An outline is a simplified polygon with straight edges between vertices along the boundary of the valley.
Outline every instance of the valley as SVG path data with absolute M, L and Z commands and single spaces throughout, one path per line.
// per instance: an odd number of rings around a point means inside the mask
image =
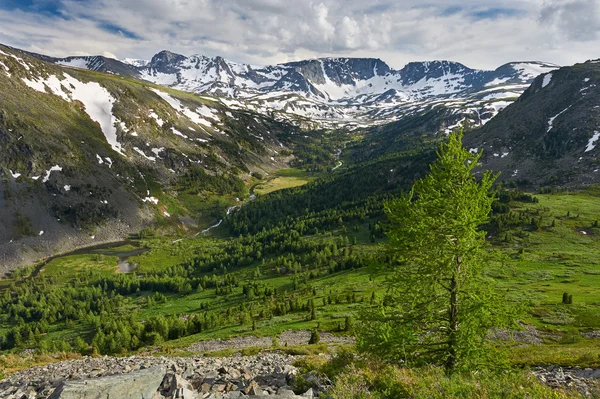
M 464 132 L 464 154 L 480 153 L 472 180 L 478 182 L 488 169 L 501 174 L 488 194 L 494 196 L 488 220 L 480 226 L 486 255 L 481 277 L 514 312 L 515 322 L 488 332 L 487 341 L 506 367 L 516 370 L 551 366 L 600 368 L 600 227 L 596 87 L 600 67 L 595 61 L 564 68 L 541 62 L 509 63 L 493 71 L 479 71 L 448 61 L 411 63 L 397 72 L 378 59 L 318 59 L 258 68 L 214 58 L 160 52 L 149 62 L 128 63 L 96 57 L 51 58 L 0 45 L 0 133 L 0 272 L 0 372 L 13 373 L 39 363 L 81 356 L 140 356 L 234 356 L 237 352 L 256 357 L 270 351 L 303 357 L 295 364 L 302 373 L 319 372 L 334 379 L 349 375 L 338 361 L 356 365 L 352 372 L 368 374 L 370 365 L 354 353 L 366 315 L 393 307 L 389 277 L 396 258 L 390 251 L 390 201 L 401 197 L 429 174 L 445 143 L 459 131 Z M 547 388 L 520 373 L 510 381 L 536 392 Z M 427 368 L 423 377 L 443 381 L 441 368 Z M 310 386 L 297 379 L 293 388 L 301 394 Z M 403 366 L 393 372 L 413 372 Z

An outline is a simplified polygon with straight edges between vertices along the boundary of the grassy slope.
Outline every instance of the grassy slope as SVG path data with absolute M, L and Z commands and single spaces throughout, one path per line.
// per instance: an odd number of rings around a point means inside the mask
M 590 365 L 597 364 L 599 357 L 598 340 L 582 339 L 577 331 L 600 329 L 600 260 L 599 229 L 591 227 L 593 221 L 600 219 L 600 211 L 596 206 L 600 193 L 597 188 L 580 192 L 537 195 L 539 203 L 513 203 L 513 209 L 543 216 L 542 231 L 529 231 L 513 230 L 512 242 L 508 243 L 496 236 L 493 241 L 508 257 L 504 265 L 490 265 L 489 274 L 496 278 L 500 288 L 509 291 L 509 297 L 526 303 L 531 309 L 524 321 L 547 333 L 544 345 L 524 348 L 520 344 L 511 349 L 516 364 L 554 363 Z M 168 342 L 169 346 L 182 347 L 198 340 L 251 334 L 262 335 L 273 335 L 287 329 L 295 330 L 313 328 L 319 323 L 322 329 L 333 330 L 361 305 L 345 301 L 349 293 L 368 300 L 373 292 L 381 298 L 384 294 L 384 287 L 378 278 L 373 279 L 368 268 L 331 274 L 310 281 L 310 287 L 316 290 L 315 296 L 305 287 L 295 291 L 301 302 L 314 298 L 317 308 L 317 319 L 309 321 L 305 312 L 291 313 L 258 323 L 258 331 L 252 331 L 252 326 L 233 321 L 226 327 Z M 230 294 L 217 296 L 212 288 L 187 295 L 169 295 L 166 303 L 147 307 L 145 301 L 146 293 L 129 297 L 129 307 L 141 310 L 137 317 L 142 319 L 157 314 L 194 314 L 209 309 L 222 309 L 245 302 L 239 286 Z M 171 244 L 171 240 L 158 238 L 144 241 L 153 250 L 131 259 L 139 264 L 138 273 L 166 268 L 189 260 L 195 251 L 213 250 L 221 245 L 222 240 L 205 237 Z M 109 256 L 99 258 L 95 255 L 77 255 L 54 260 L 43 269 L 43 273 L 54 275 L 61 284 L 76 277 L 77 272 L 90 268 L 109 273 L 115 270 L 117 259 Z M 267 286 L 294 292 L 291 276 L 280 276 L 273 270 L 266 270 L 257 262 L 234 272 L 241 281 L 252 281 L 256 270 L 262 274 L 255 279 Z M 348 236 L 357 238 L 357 249 L 363 251 L 376 251 L 379 247 L 367 240 L 368 226 L 357 224 L 357 232 L 350 224 Z M 71 336 L 79 327 L 58 328 L 45 339 L 54 339 Z M 562 292 L 573 294 L 574 305 L 561 305 Z M 340 300 L 324 308 L 323 299 L 329 295 Z M 313 236 L 304 239 L 329 239 L 324 236 Z M 555 217 L 555 228 L 549 227 Z M 334 237 L 342 232 L 335 231 Z
M 301 186 L 314 179 L 308 172 L 293 168 L 285 169 L 274 172 L 272 176 L 265 181 L 257 184 L 253 186 L 253 192 L 259 195 L 264 195 L 277 190 Z

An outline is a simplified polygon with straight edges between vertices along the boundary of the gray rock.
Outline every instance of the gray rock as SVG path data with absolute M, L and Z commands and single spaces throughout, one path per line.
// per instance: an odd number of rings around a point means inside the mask
M 165 373 L 165 368 L 153 368 L 130 373 L 93 379 L 74 381 L 68 381 L 63 383 L 50 395 L 49 399 L 149 399 L 153 398 L 163 380 Z

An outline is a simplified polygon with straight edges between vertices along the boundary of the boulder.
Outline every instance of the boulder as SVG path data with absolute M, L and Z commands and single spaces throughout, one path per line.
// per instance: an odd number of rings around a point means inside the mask
M 159 390 L 161 397 L 167 398 L 186 399 L 197 399 L 201 398 L 200 394 L 195 391 L 191 383 L 190 383 L 181 376 L 175 374 L 169 373 L 165 375 L 165 376 Z
M 165 373 L 165 368 L 151 368 L 129 373 L 93 379 L 69 381 L 64 382 L 50 395 L 49 399 L 149 399 L 153 398 L 163 380 Z

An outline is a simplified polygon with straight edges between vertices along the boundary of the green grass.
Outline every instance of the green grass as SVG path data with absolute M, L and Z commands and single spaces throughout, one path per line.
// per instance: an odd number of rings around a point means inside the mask
M 509 298 L 525 305 L 528 310 L 523 321 L 536 327 L 544 334 L 542 345 L 525 346 L 521 343 L 509 344 L 511 362 L 516 365 L 556 364 L 590 366 L 597 366 L 600 353 L 598 340 L 581 338 L 579 332 L 600 329 L 600 229 L 590 227 L 594 221 L 600 219 L 600 209 L 597 205 L 600 194 L 598 188 L 580 192 L 537 195 L 540 203 L 515 203 L 512 208 L 543 219 L 541 231 L 533 231 L 528 228 L 511 229 L 511 242 L 505 242 L 501 234 L 490 241 L 506 255 L 503 263 L 490 264 L 487 273 L 497 280 L 499 289 L 506 291 Z M 157 315 L 201 314 L 206 311 L 221 311 L 248 303 L 242 292 L 241 285 L 254 280 L 264 287 L 270 287 L 298 298 L 301 304 L 311 299 L 316 303 L 316 320 L 309 320 L 307 312 L 297 312 L 258 321 L 257 330 L 252 330 L 251 322 L 240 325 L 239 320 L 231 320 L 222 327 L 165 343 L 169 348 L 184 348 L 199 340 L 247 335 L 270 336 L 278 335 L 283 331 L 312 329 L 319 325 L 321 329 L 335 331 L 340 323 L 359 309 L 361 300 L 369 300 L 374 291 L 380 300 L 385 293 L 382 277 L 374 277 L 369 268 L 326 274 L 310 280 L 295 290 L 293 286 L 293 275 L 281 275 L 275 270 L 257 261 L 249 265 L 229 272 L 237 276 L 241 284 L 228 295 L 217 295 L 213 288 L 187 294 L 168 294 L 166 302 L 148 306 L 145 298 L 153 293 L 145 292 L 130 296 L 127 306 L 141 320 Z M 130 262 L 139 264 L 136 273 L 143 274 L 163 270 L 192 260 L 195 254 L 222 251 L 227 240 L 208 237 L 189 238 L 173 243 L 174 238 L 159 237 L 142 240 L 142 244 L 150 248 L 149 252 L 130 258 Z M 102 255 L 96 253 L 57 258 L 43 268 L 42 274 L 54 276 L 60 285 L 66 283 L 85 270 L 93 270 L 101 274 L 116 273 L 116 256 Z M 370 242 L 368 222 L 352 223 L 341 229 L 316 236 L 302 238 L 306 240 L 328 240 L 345 235 L 358 238 L 354 251 L 379 251 L 379 245 Z M 81 326 L 70 327 L 61 325 L 44 339 L 64 339 L 72 336 Z M 567 305 L 560 303 L 564 292 L 573 295 L 573 305 Z M 128 246 L 112 249 L 114 254 L 132 249 Z M 357 303 L 349 303 L 346 299 L 348 294 L 357 296 Z M 324 307 L 323 300 L 331 296 L 335 302 Z M 259 307 L 262 299 L 253 301 Z M 261 271 L 258 277 L 254 275 L 257 269 Z
M 309 178 L 312 176 L 309 172 L 295 168 L 287 168 L 285 169 L 281 169 L 274 172 L 274 175 L 284 177 Z
M 518 399 L 524 398 L 535 399 L 556 399 L 583 398 L 586 397 L 572 388 L 553 389 L 543 384 L 534 376 L 528 373 L 520 371 L 465 373 L 446 376 L 443 370 L 433 367 L 415 369 L 395 367 L 391 365 L 383 365 L 372 362 L 356 366 L 345 367 L 342 372 L 334 377 L 334 385 L 328 392 L 328 397 L 332 399 L 369 399 L 400 398 L 459 399 L 466 398 L 489 399 L 503 398 Z
M 294 168 L 289 168 L 276 171 L 272 176 L 265 181 L 254 185 L 252 189 L 253 192 L 259 195 L 264 195 L 274 191 L 301 186 L 306 184 L 311 181 L 314 177 L 307 172 Z
M 260 195 L 264 195 L 274 191 L 289 188 L 301 186 L 308 183 L 308 180 L 303 178 L 293 177 L 277 177 L 273 179 L 266 182 L 255 187 L 255 192 Z
M 525 231 L 523 238 L 518 238 L 519 231 L 513 231 L 513 240 L 509 243 L 501 242 L 497 243 L 510 258 L 501 270 L 492 270 L 490 274 L 498 273 L 500 288 L 507 289 L 512 297 L 530 305 L 534 311 L 525 320 L 540 328 L 547 328 L 563 331 L 575 328 L 600 329 L 600 256 L 600 229 L 591 227 L 593 222 L 600 219 L 600 209 L 597 205 L 600 193 L 597 187 L 580 192 L 536 195 L 540 200 L 538 204 L 520 203 L 516 209 L 542 218 L 542 229 L 536 232 Z M 561 305 L 563 292 L 573 295 L 573 305 Z
M 40 272 L 41 275 L 55 277 L 58 284 L 64 284 L 74 279 L 76 275 L 85 271 L 92 270 L 101 275 L 110 275 L 118 271 L 117 261 L 119 257 L 99 254 L 84 254 L 80 255 L 73 255 L 57 258 L 51 261 L 42 268 Z

